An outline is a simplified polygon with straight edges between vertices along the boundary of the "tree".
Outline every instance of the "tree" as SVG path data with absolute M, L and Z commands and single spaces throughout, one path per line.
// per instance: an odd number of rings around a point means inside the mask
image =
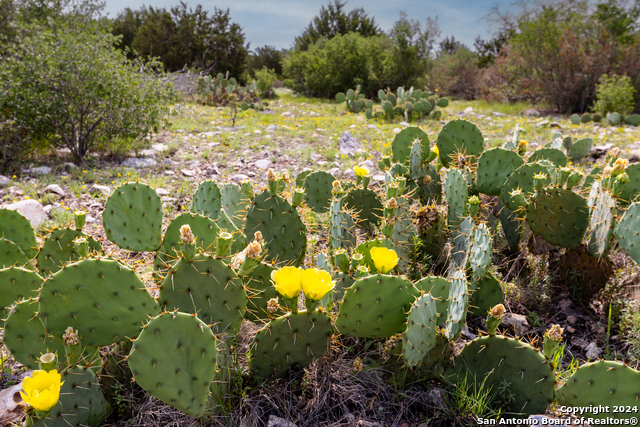
M 128 61 L 122 52 L 114 48 L 117 39 L 109 33 L 104 33 L 98 24 L 57 21 L 51 20 L 47 26 L 34 24 L 20 28 L 21 35 L 7 50 L 7 54 L 0 65 L 0 112 L 18 126 L 25 128 L 31 138 L 47 141 L 54 146 L 68 148 L 82 165 L 86 154 L 102 144 L 108 144 L 113 138 L 139 138 L 160 127 L 168 113 L 167 103 L 173 99 L 170 87 L 160 81 L 161 65 L 155 62 Z
M 458 49 L 463 47 L 466 48 L 463 43 L 455 39 L 455 35 L 450 37 L 448 36 L 439 43 L 440 50 L 439 51 L 439 55 L 450 54 L 454 54 Z
M 283 71 L 283 61 L 284 57 L 283 53 L 272 46 L 266 45 L 265 46 L 256 48 L 255 51 L 248 55 L 245 68 L 245 72 L 247 76 L 254 78 L 256 70 L 261 70 L 265 67 L 274 71 L 276 75 L 281 76 Z
M 475 39 L 474 46 L 478 55 L 478 68 L 485 68 L 494 63 L 495 59 L 500 53 L 503 47 L 507 45 L 507 44 L 515 34 L 515 29 L 509 27 L 508 29 L 500 31 L 496 36 L 488 40 L 484 40 L 479 36 Z
M 323 37 L 329 39 L 338 35 L 344 35 L 350 32 L 355 32 L 365 37 L 380 35 L 381 31 L 376 23 L 374 18 L 369 18 L 363 8 L 357 8 L 347 13 L 343 10 L 346 3 L 339 0 L 334 0 L 334 3 L 326 6 L 322 6 L 319 13 L 310 23 L 300 36 L 296 37 L 295 41 L 294 48 L 304 51 L 308 49 L 310 45 L 316 42 Z

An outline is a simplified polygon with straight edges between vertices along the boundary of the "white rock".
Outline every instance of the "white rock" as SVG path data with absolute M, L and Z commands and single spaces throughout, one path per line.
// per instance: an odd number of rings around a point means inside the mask
M 181 169 L 181 173 L 186 176 L 189 177 L 193 177 L 196 175 L 196 171 L 195 170 L 185 169 Z
M 275 132 L 278 128 L 278 126 L 274 124 L 270 125 L 264 130 L 267 132 Z
M 514 327 L 516 334 L 521 335 L 525 334 L 529 329 L 530 331 L 530 326 L 526 318 L 526 316 L 518 314 L 512 313 L 506 313 L 502 319 L 502 323 L 510 326 Z
M 375 182 L 380 182 L 385 180 L 385 176 L 380 174 L 378 175 L 373 175 L 371 179 Z
M 20 393 L 23 385 L 22 382 L 0 391 L 0 426 L 18 425 L 18 421 L 23 418 L 24 414 L 23 400 Z
M 231 175 L 231 179 L 237 182 L 240 182 L 244 180 L 249 178 L 247 175 L 243 174 L 236 174 L 232 176 Z
M 362 166 L 366 167 L 370 170 L 368 171 L 372 171 L 375 166 L 374 165 L 373 161 L 369 160 L 366 160 L 362 162 Z
M 257 161 L 253 164 L 258 168 L 263 169 L 267 169 L 271 167 L 272 166 L 272 162 L 270 160 L 266 159 L 262 159 Z
M 273 415 L 269 415 L 268 423 L 267 427 L 298 427 L 294 423 L 278 417 Z
M 139 168 L 143 168 L 155 166 L 157 164 L 154 159 L 146 158 L 128 158 L 123 162 L 121 163 L 121 167 Z
M 475 114 L 475 113 L 472 107 L 470 106 L 466 108 L 465 107 L 464 114 L 470 115 Z
M 339 153 L 342 155 L 353 155 L 358 150 L 362 148 L 359 142 L 351 135 L 349 131 L 344 131 L 339 140 Z
M 31 199 L 27 199 L 10 204 L 1 206 L 0 207 L 7 209 L 14 210 L 18 212 L 27 218 L 31 223 L 34 228 L 38 226 L 48 218 L 43 206 L 36 200 Z
M 353 169 L 347 169 L 342 172 L 344 173 L 342 173 L 345 178 L 350 178 L 355 179 L 356 177 L 356 175 Z
M 50 192 L 62 197 L 66 194 L 65 193 L 64 191 L 59 185 L 55 184 L 50 184 L 45 188 L 44 192 Z
M 376 125 L 370 124 L 366 126 L 368 127 L 366 128 L 371 129 L 378 129 L 378 127 Z
M 161 143 L 157 143 L 152 145 L 152 149 L 156 151 L 157 152 L 163 152 L 168 150 L 170 148 L 165 144 Z
M 157 187 L 156 192 L 160 197 L 167 196 L 170 194 L 166 189 L 162 188 L 158 188 Z
M 406 126 L 404 127 L 411 126 L 408 122 L 405 121 L 398 123 L 402 126 Z
M 0 188 L 6 187 L 10 185 L 11 181 L 10 179 L 5 176 L 1 175 L 0 176 Z
M 51 168 L 48 166 L 40 166 L 42 167 L 37 167 L 31 168 L 26 170 L 26 172 L 34 175 L 46 175 L 51 173 Z
M 109 186 L 105 186 L 97 184 L 93 184 L 89 189 L 89 193 L 93 195 L 101 195 L 107 197 L 111 193 L 111 189 Z
M 140 154 L 141 154 L 142 157 L 150 159 L 155 159 L 156 155 L 156 151 L 152 149 L 144 149 L 146 150 L 142 150 Z
M 598 347 L 596 341 L 592 342 L 586 347 L 585 352 L 588 359 L 598 359 L 601 353 L 601 349 Z

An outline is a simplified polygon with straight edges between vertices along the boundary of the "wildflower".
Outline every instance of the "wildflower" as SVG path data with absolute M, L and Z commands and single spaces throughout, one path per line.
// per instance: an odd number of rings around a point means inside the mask
M 398 261 L 398 255 L 394 250 L 382 247 L 376 247 L 371 249 L 370 254 L 375 266 L 379 273 L 384 274 L 388 273 L 397 265 Z
M 526 147 L 528 144 L 529 143 L 525 140 L 520 140 L 519 142 L 519 146 L 522 147 Z
M 31 377 L 26 377 L 23 383 L 22 390 L 20 393 L 25 403 L 26 403 L 36 410 L 44 412 L 49 410 L 56 406 L 60 395 L 60 389 L 62 385 L 60 373 L 55 370 L 48 371 L 38 370 L 34 370 Z
M 432 147 L 432 151 L 435 152 L 438 157 L 439 155 L 439 149 L 437 145 L 435 145 Z
M 196 239 L 192 232 L 191 228 L 190 228 L 189 224 L 185 224 L 180 227 L 180 236 L 183 243 L 188 244 L 194 244 L 196 243 Z
M 271 272 L 271 279 L 274 283 L 276 291 L 285 298 L 291 299 L 297 297 L 302 287 L 300 270 L 296 267 L 283 267 L 279 269 Z
M 331 280 L 331 276 L 329 272 L 315 268 L 312 268 L 301 271 L 301 282 L 303 291 L 306 299 L 313 301 L 318 301 L 324 297 L 328 292 L 332 290 L 334 285 Z
M 355 166 L 353 169 L 357 177 L 361 177 L 368 176 L 369 172 L 370 172 L 368 168 L 359 166 Z

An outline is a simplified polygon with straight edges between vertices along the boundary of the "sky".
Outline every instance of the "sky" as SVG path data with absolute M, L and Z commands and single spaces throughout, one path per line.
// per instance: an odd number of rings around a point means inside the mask
M 232 22 L 238 23 L 243 29 L 246 42 L 250 43 L 250 49 L 267 45 L 275 46 L 277 49 L 290 48 L 294 41 L 318 13 L 322 5 L 326 5 L 334 0 L 223 0 L 213 1 L 207 0 L 191 1 L 185 0 L 192 8 L 201 3 L 205 9 L 212 10 L 216 7 L 224 10 L 229 9 Z M 384 31 L 388 31 L 399 17 L 401 11 L 407 12 L 408 18 L 425 24 L 427 17 L 438 18 L 438 23 L 442 32 L 440 37 L 453 36 L 472 49 L 475 37 L 489 38 L 492 29 L 485 18 L 493 6 L 499 3 L 495 0 L 453 0 L 449 1 L 417 0 L 348 0 L 344 10 L 349 11 L 355 8 L 364 8 L 370 17 L 374 17 L 376 22 Z M 179 0 L 157 0 L 153 1 L 131 0 L 106 0 L 105 12 L 112 18 L 125 8 L 139 9 L 143 5 L 168 8 L 173 5 L 179 4 Z M 500 10 L 511 10 L 515 7 L 509 2 L 505 1 L 500 4 Z

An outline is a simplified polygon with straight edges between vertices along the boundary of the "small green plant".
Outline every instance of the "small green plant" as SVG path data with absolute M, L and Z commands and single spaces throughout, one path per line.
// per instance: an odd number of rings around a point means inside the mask
M 481 381 L 469 380 L 466 375 L 462 378 L 458 378 L 454 389 L 450 391 L 448 396 L 445 395 L 448 406 L 454 413 L 456 418 L 468 419 L 471 425 L 475 425 L 476 420 L 480 418 L 487 419 L 497 419 L 502 411 L 494 409 L 495 403 L 502 403 L 497 400 L 509 400 L 509 396 L 508 385 L 501 384 L 497 394 L 492 393 L 492 387 L 486 383 L 487 377 Z
M 629 303 L 622 311 L 620 325 L 620 332 L 626 342 L 630 344 L 628 356 L 636 361 L 640 360 L 640 314 L 637 309 L 633 304 Z
M 256 70 L 254 84 L 256 85 L 258 93 L 264 98 L 271 98 L 274 96 L 273 85 L 277 79 L 277 75 L 273 69 L 269 69 L 265 66 L 260 70 Z
M 593 107 L 593 111 L 603 115 L 616 112 L 627 115 L 632 112 L 634 108 L 634 98 L 635 90 L 629 77 L 614 75 L 610 77 L 606 74 L 603 74 L 600 79 L 596 87 L 596 92 L 597 100 Z

